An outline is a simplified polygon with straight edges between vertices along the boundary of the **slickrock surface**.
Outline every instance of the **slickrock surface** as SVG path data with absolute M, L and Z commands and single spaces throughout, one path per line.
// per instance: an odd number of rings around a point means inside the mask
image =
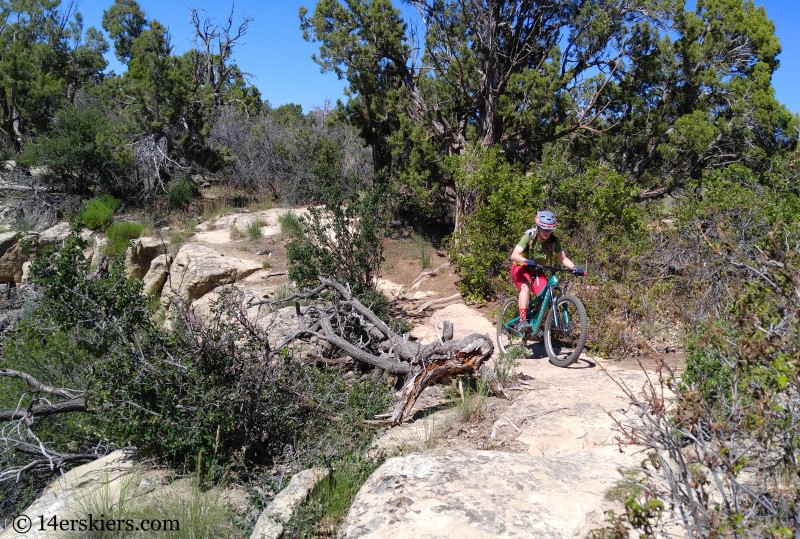
M 518 371 L 525 375 L 523 392 L 514 391 L 515 399 L 494 425 L 504 434 L 512 436 L 526 450 L 523 454 L 462 448 L 433 450 L 390 459 L 376 471 L 359 492 L 340 533 L 343 538 L 429 539 L 451 537 L 518 537 L 561 538 L 582 537 L 605 522 L 605 511 L 616 507 L 603 495 L 621 479 L 617 468 L 635 466 L 645 457 L 630 447 L 621 452 L 615 441 L 614 423 L 607 411 L 614 413 L 625 406 L 622 392 L 611 377 L 638 391 L 646 381 L 644 372 L 617 369 L 609 362 L 587 358 L 566 369 L 555 367 L 548 362 L 540 344 L 531 348 L 532 359 L 522 360 Z

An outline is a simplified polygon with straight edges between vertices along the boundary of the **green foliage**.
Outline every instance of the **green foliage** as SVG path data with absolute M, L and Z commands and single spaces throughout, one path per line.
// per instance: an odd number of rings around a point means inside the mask
M 466 218 L 461 230 L 454 233 L 449 249 L 451 260 L 458 268 L 463 278 L 459 286 L 466 298 L 485 298 L 503 287 L 500 280 L 508 281 L 505 274 L 509 265 L 508 257 L 524 232 L 533 226 L 536 213 L 544 200 L 542 176 L 526 176 L 505 161 L 499 149 L 485 149 L 474 146 L 466 155 L 452 158 L 450 162 L 452 174 L 456 177 L 455 182 L 459 189 L 477 189 L 480 202 L 475 212 Z
M 302 223 L 299 217 L 291 211 L 287 211 L 286 213 L 278 217 L 281 232 L 287 239 L 298 239 L 302 237 L 303 231 Z
M 0 5 L 0 20 L 6 21 L 0 28 L 0 111 L 0 127 L 4 140 L 16 153 L 22 149 L 23 141 L 32 135 L 45 132 L 50 121 L 58 110 L 73 101 L 78 88 L 96 83 L 107 64 L 103 57 L 109 46 L 99 32 L 93 28 L 83 31 L 83 17 L 72 9 L 63 13 L 60 1 L 35 0 L 26 2 L 6 2 Z
M 319 483 L 310 496 L 308 502 L 301 506 L 284 528 L 284 536 L 288 539 L 311 539 L 323 536 L 331 536 L 335 534 L 360 487 L 379 466 L 380 462 L 372 461 L 356 455 L 351 455 L 335 466 L 329 478 Z
M 111 135 L 112 125 L 106 111 L 96 103 L 86 108 L 68 106 L 57 113 L 50 130 L 25 148 L 24 152 L 19 156 L 20 162 L 29 166 L 45 166 L 50 170 L 55 184 L 70 193 L 85 195 L 95 190 L 104 190 L 114 192 L 123 191 L 122 180 L 126 173 L 124 164 L 116 160 L 112 150 L 103 142 Z
M 485 404 L 490 392 L 489 381 L 482 376 L 477 378 L 460 378 L 458 382 L 459 386 L 460 398 L 457 402 L 457 407 L 459 419 L 464 422 L 472 422 L 480 420 L 483 416 Z
M 420 260 L 421 270 L 430 267 L 431 258 L 430 253 L 431 245 L 424 237 L 415 234 L 413 238 L 413 244 L 414 256 Z
M 800 212 L 800 195 L 789 186 L 779 184 L 773 187 L 763 185 L 760 177 L 742 165 L 732 165 L 726 169 L 708 175 L 702 182 L 702 197 L 687 197 L 683 199 L 676 213 L 679 225 L 686 226 L 693 222 L 700 223 L 703 228 L 710 227 L 713 234 L 718 228 L 730 235 L 719 240 L 733 242 L 752 250 L 754 245 L 763 250 L 772 248 L 774 242 L 769 233 L 777 226 L 795 223 Z
M 354 294 L 358 295 L 374 287 L 374 281 L 382 261 L 382 242 L 388 236 L 391 211 L 386 191 L 382 187 L 375 186 L 360 192 L 354 190 L 346 194 L 337 187 L 330 190 L 328 199 L 323 209 L 310 208 L 308 217 L 302 217 L 304 237 L 291 240 L 287 246 L 287 257 L 289 264 L 289 278 L 302 287 L 311 288 L 318 285 L 320 276 L 331 277 L 343 283 L 349 284 Z
M 93 230 L 105 231 L 110 226 L 113 221 L 113 215 L 120 205 L 120 201 L 109 195 L 102 195 L 88 201 L 84 209 L 79 215 L 80 221 L 87 227 Z
M 113 258 L 125 253 L 131 240 L 140 237 L 143 229 L 143 225 L 135 223 L 123 222 L 119 222 L 109 226 L 106 231 L 106 235 L 108 243 L 105 250 L 106 255 Z
M 586 229 L 591 230 L 601 241 L 605 238 L 617 242 L 641 236 L 645 227 L 645 220 L 640 208 L 635 202 L 636 190 L 631 188 L 620 174 L 606 167 L 591 167 L 583 171 L 573 170 L 556 182 L 548 197 L 558 209 L 559 228 L 568 231 Z M 546 171 L 537 171 L 538 175 Z
M 733 387 L 733 372 L 730 364 L 726 360 L 725 354 L 711 344 L 723 336 L 727 338 L 736 337 L 728 331 L 728 336 L 722 328 L 711 326 L 698 328 L 696 335 L 691 335 L 687 348 L 686 369 L 681 375 L 682 385 L 685 389 L 692 388 L 697 389 L 705 402 L 712 406 L 716 406 L 720 400 L 729 398 Z
M 86 281 L 87 264 L 81 251 L 85 246 L 75 230 L 59 253 L 44 250 L 33 263 L 32 280 L 45 288 L 45 297 L 30 324 L 21 325 L 12 336 L 13 347 L 5 347 L 8 367 L 15 368 L 41 361 L 42 379 L 47 383 L 67 384 L 85 392 L 88 409 L 104 411 L 93 416 L 91 429 L 85 429 L 88 438 L 137 447 L 141 455 L 180 465 L 193 465 L 202 453 L 213 466 L 269 464 L 284 455 L 289 443 L 295 456 L 306 465 L 349 452 L 354 447 L 365 448 L 372 436 L 358 427 L 362 420 L 385 411 L 392 399 L 391 391 L 379 379 L 347 384 L 335 370 L 313 368 L 293 360 L 289 350 L 266 361 L 266 336 L 238 323 L 242 299 L 233 292 L 224 293 L 202 325 L 189 316 L 180 303 L 173 307 L 170 332 L 155 325 L 140 281 L 127 278 L 120 258 L 111 264 L 109 277 Z M 66 438 L 60 430 L 47 440 L 82 440 L 75 433 Z M 56 374 L 70 371 L 72 365 L 80 368 L 71 379 L 58 378 Z M 330 417 L 342 418 L 336 429 L 330 430 Z M 3 392 L 4 400 L 20 397 Z
M 177 180 L 170 183 L 168 187 L 168 195 L 170 206 L 175 209 L 183 208 L 193 199 L 199 197 L 200 193 L 196 185 L 188 178 L 182 174 Z
M 498 355 L 494 360 L 494 371 L 498 381 L 504 388 L 512 378 L 514 374 L 514 369 L 519 366 L 519 360 L 525 358 L 527 354 L 526 348 L 520 346 L 512 348 L 505 353 Z
M 641 483 L 643 478 L 641 474 L 635 470 L 621 470 L 622 479 L 604 493 L 604 499 L 625 504 L 628 499 L 637 497 L 643 494 L 644 489 Z
M 142 33 L 146 28 L 148 24 L 143 11 L 135 0 L 115 0 L 114 4 L 103 14 L 102 25 L 114 41 L 115 53 L 120 62 L 126 63 L 131 60 L 133 43 Z
M 262 235 L 261 231 L 262 227 L 266 226 L 266 222 L 262 220 L 258 219 L 247 224 L 246 231 L 245 229 L 248 238 L 253 241 L 259 239 Z

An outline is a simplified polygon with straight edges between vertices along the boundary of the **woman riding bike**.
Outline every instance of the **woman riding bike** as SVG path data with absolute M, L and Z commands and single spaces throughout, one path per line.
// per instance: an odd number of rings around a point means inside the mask
M 560 242 L 553 232 L 557 227 L 557 221 L 555 216 L 552 212 L 544 210 L 537 213 L 534 227 L 525 232 L 510 256 L 513 263 L 511 267 L 510 274 L 512 281 L 519 292 L 518 304 L 520 316 L 520 320 L 517 326 L 517 331 L 526 334 L 532 331 L 531 325 L 527 320 L 527 312 L 532 292 L 536 296 L 543 290 L 547 283 L 547 279 L 540 265 L 553 265 L 556 260 L 565 267 L 572 270 L 575 275 L 585 275 L 583 268 L 576 266 L 566 255 L 561 246 Z

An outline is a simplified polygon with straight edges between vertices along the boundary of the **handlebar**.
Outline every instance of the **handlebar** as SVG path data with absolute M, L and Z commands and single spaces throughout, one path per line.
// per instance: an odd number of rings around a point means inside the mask
M 558 272 L 565 272 L 570 273 L 581 276 L 585 275 L 585 270 L 576 266 L 575 269 L 571 269 L 565 267 L 561 267 L 542 265 L 537 264 L 534 268 L 536 269 L 539 268 L 547 270 L 553 272 L 553 273 Z M 580 273 L 576 273 L 576 270 L 580 270 Z

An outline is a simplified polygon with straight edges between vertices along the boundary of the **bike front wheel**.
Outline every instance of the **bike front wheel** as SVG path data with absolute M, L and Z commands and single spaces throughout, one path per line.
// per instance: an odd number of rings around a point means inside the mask
M 501 306 L 497 322 L 497 339 L 498 347 L 501 353 L 506 353 L 513 348 L 518 346 L 525 347 L 526 341 L 521 334 L 514 329 L 519 320 L 519 311 L 517 298 L 509 298 Z
M 557 298 L 555 305 L 555 317 L 552 308 L 548 314 L 544 328 L 544 341 L 545 349 L 552 364 L 561 367 L 567 367 L 577 360 L 584 347 L 588 334 L 588 325 L 585 307 L 579 298 L 571 295 L 564 295 Z

